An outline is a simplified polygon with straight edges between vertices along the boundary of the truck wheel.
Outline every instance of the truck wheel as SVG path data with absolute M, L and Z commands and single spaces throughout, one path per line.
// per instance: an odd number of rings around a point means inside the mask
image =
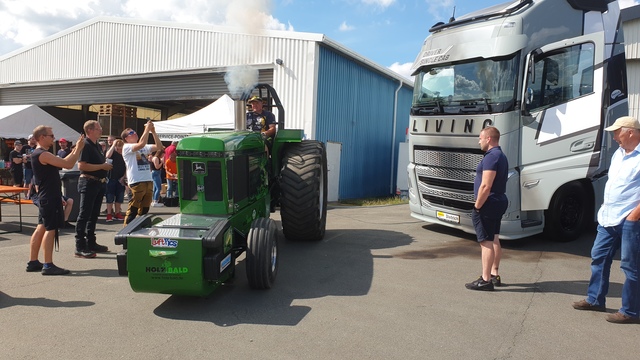
M 575 240 L 587 227 L 591 222 L 592 197 L 579 182 L 573 182 L 564 185 L 557 190 L 552 199 L 548 210 L 545 211 L 545 235 L 558 242 L 567 242 Z
M 314 241 L 321 240 L 324 236 L 326 226 L 327 196 L 327 163 L 325 147 L 323 143 L 316 141 L 303 141 L 299 143 L 289 144 L 285 150 L 283 158 L 280 185 L 281 191 L 280 208 L 283 232 L 287 240 L 301 240 Z
M 277 230 L 275 222 L 268 218 L 257 218 L 252 224 L 247 237 L 246 264 L 246 269 L 248 281 L 251 288 L 256 289 L 267 289 L 271 288 L 276 278 L 278 267 L 278 253 Z

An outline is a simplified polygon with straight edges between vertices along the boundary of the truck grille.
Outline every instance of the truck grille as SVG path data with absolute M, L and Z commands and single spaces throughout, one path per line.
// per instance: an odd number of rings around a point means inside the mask
M 458 150 L 448 150 L 415 146 L 414 151 L 414 156 L 416 167 L 416 175 L 418 182 L 418 188 L 423 206 L 443 206 L 454 210 L 469 211 L 473 208 L 474 202 L 473 189 L 477 166 L 484 156 L 480 151 Z

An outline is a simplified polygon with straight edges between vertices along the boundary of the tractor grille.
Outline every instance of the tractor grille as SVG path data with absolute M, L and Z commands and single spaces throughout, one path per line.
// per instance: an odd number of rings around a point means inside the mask
M 418 188 L 423 206 L 434 206 L 445 207 L 455 210 L 470 211 L 474 204 L 474 196 L 473 192 L 476 168 L 483 157 L 482 152 L 459 149 L 455 150 L 447 149 L 439 149 L 416 146 L 414 150 L 414 157 L 416 165 L 416 174 L 418 182 Z

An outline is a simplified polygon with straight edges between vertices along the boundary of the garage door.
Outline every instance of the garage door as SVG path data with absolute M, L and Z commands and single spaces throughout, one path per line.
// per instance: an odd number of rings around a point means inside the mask
M 155 77 L 134 78 L 123 80 L 114 80 L 106 81 L 99 79 L 93 81 L 80 83 L 8 88 L 0 89 L 0 105 L 35 104 L 41 106 L 72 105 L 87 105 L 101 103 L 151 102 L 177 100 L 216 99 L 228 92 L 227 86 L 224 80 L 224 73 L 212 73 Z M 259 79 L 261 83 L 273 84 L 273 69 L 260 70 Z

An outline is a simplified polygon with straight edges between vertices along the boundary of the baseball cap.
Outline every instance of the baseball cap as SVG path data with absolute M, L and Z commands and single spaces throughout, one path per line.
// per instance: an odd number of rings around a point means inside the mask
M 257 101 L 258 102 L 262 102 L 262 99 L 258 96 L 255 96 L 251 97 L 248 101 L 249 103 Z
M 14 142 L 14 146 L 18 145 L 22 145 L 21 141 L 18 140 Z
M 62 143 L 62 142 L 67 143 L 68 141 L 64 138 L 59 139 L 59 142 Z
M 32 134 L 28 135 L 28 136 L 27 140 L 31 140 L 33 138 L 33 134 Z
M 606 131 L 614 131 L 619 129 L 623 127 L 629 128 L 640 129 L 640 122 L 635 118 L 631 116 L 625 116 L 618 118 L 612 125 L 604 129 Z

